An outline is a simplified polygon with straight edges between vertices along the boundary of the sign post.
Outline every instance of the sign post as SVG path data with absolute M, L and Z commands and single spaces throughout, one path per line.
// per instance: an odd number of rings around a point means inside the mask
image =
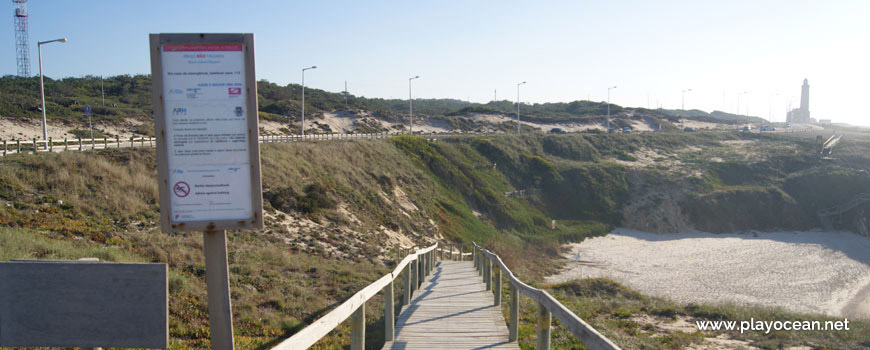
M 227 260 L 226 229 L 262 229 L 262 199 L 258 135 L 257 98 L 253 34 L 150 34 L 152 88 L 157 146 L 161 225 L 163 232 L 203 231 L 209 317 L 213 349 L 233 349 L 232 319 Z

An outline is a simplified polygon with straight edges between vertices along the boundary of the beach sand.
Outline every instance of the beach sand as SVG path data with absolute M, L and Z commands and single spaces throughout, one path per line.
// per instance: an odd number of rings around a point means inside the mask
M 679 302 L 688 303 L 754 305 L 778 307 L 793 311 L 825 314 L 829 316 L 870 319 L 870 239 L 850 232 L 754 232 L 727 234 L 693 233 L 671 234 L 657 234 L 621 228 L 606 236 L 593 238 L 570 246 L 570 252 L 565 255 L 566 267 L 558 274 L 547 278 L 547 282 L 554 283 L 593 277 L 605 277 L 622 283 L 645 294 L 663 297 Z

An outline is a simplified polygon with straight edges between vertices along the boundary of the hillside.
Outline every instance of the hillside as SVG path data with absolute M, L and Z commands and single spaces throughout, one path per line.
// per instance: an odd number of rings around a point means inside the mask
M 104 78 L 89 76 L 79 78 L 45 79 L 46 103 L 49 136 L 56 138 L 87 136 L 88 121 L 84 114 L 85 104 L 92 108 L 92 121 L 99 135 L 127 137 L 153 134 L 150 75 L 122 75 Z M 349 95 L 335 93 L 308 87 L 306 91 L 307 133 L 397 132 L 407 130 L 407 100 L 371 98 Z M 451 99 L 415 99 L 415 108 L 418 118 L 418 130 L 433 132 L 459 131 L 464 132 L 508 132 L 515 129 L 515 103 L 507 100 L 493 101 L 483 104 Z M 39 86 L 38 78 L 22 78 L 7 76 L 0 79 L 0 139 L 28 139 L 41 136 Z M 575 132 L 604 129 L 607 106 L 604 102 L 575 101 L 566 103 L 521 104 L 523 128 L 529 131 L 547 132 L 554 128 Z M 261 134 L 285 134 L 299 133 L 301 106 L 301 86 L 296 84 L 282 86 L 266 81 L 259 81 L 258 86 Z M 709 114 L 695 110 L 687 112 L 623 107 L 611 104 L 612 124 L 618 128 L 629 127 L 639 131 L 663 129 L 671 130 L 686 113 L 697 128 L 714 128 L 747 120 L 741 116 L 727 115 L 717 112 Z
M 384 272 L 394 263 L 398 247 L 438 240 L 452 242 L 475 240 L 497 251 L 522 279 L 535 282 L 554 271 L 561 243 L 608 232 L 616 224 L 658 233 L 701 229 L 715 232 L 775 228 L 807 229 L 818 226 L 814 213 L 819 208 L 849 200 L 852 194 L 868 188 L 869 144 L 856 141 L 845 144 L 841 161 L 818 161 L 811 139 L 715 133 L 650 133 L 609 135 L 544 135 L 453 138 L 437 142 L 406 136 L 391 139 L 262 145 L 266 227 L 265 231 L 230 233 L 230 263 L 236 325 L 241 348 L 253 348 L 295 331 Z M 92 256 L 108 261 L 161 261 L 170 265 L 171 333 L 174 347 L 202 347 L 207 335 L 201 240 L 197 234 L 164 235 L 155 225 L 158 215 L 153 149 L 8 156 L 0 159 L 0 234 L 3 260 L 16 258 L 65 259 Z M 345 328 L 322 343 L 326 348 L 346 337 Z M 371 339 L 378 339 L 379 326 L 373 321 Z M 549 229 L 551 219 L 557 220 L 557 230 Z M 377 320 L 376 310 L 369 319 Z

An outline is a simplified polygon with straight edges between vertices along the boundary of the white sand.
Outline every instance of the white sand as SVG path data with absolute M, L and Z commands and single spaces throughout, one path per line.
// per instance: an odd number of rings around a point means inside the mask
M 11 140 L 15 139 L 22 140 L 31 140 L 34 138 L 42 139 L 42 127 L 41 120 L 21 121 L 4 118 L 0 118 L 0 139 Z M 115 124 L 94 123 L 95 130 L 110 135 L 117 135 L 123 139 L 127 139 L 132 136 L 141 137 L 141 135 L 135 134 L 131 131 L 134 127 L 144 123 L 138 119 L 128 118 Z M 79 122 L 66 125 L 59 121 L 53 120 L 49 120 L 46 129 L 47 136 L 57 140 L 61 140 L 66 137 L 72 139 L 75 137 L 68 132 L 74 129 L 88 130 L 88 124 Z
M 565 256 L 570 261 L 562 272 L 546 279 L 552 283 L 592 277 L 606 277 L 625 284 L 645 294 L 665 297 L 679 302 L 748 304 L 782 307 L 793 311 L 828 314 L 832 316 L 870 319 L 870 239 L 848 232 L 789 232 L 730 234 L 691 233 L 681 234 L 656 234 L 621 228 L 606 236 L 593 238 L 571 246 L 571 252 Z M 574 261 L 579 253 L 579 262 Z

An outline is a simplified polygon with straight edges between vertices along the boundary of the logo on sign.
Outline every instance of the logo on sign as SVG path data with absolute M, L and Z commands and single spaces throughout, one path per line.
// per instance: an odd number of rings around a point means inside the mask
M 240 106 L 236 106 L 234 112 L 237 117 L 241 117 L 243 114 L 243 108 Z
M 173 187 L 173 191 L 176 196 L 180 198 L 182 198 L 187 197 L 190 193 L 190 185 L 183 181 L 178 181 Z
M 180 95 L 184 93 L 181 89 L 171 89 L 169 92 L 170 95 Z
M 199 88 L 187 88 L 186 91 L 186 97 L 189 99 L 193 99 L 197 98 L 200 94 L 199 90 L 201 89 Z
M 232 87 L 228 88 L 228 94 L 231 96 L 240 96 L 242 91 L 243 90 L 239 87 Z
M 187 114 L 187 112 L 186 108 L 180 107 L 176 107 L 178 108 L 173 108 L 172 113 L 175 116 L 182 116 Z

